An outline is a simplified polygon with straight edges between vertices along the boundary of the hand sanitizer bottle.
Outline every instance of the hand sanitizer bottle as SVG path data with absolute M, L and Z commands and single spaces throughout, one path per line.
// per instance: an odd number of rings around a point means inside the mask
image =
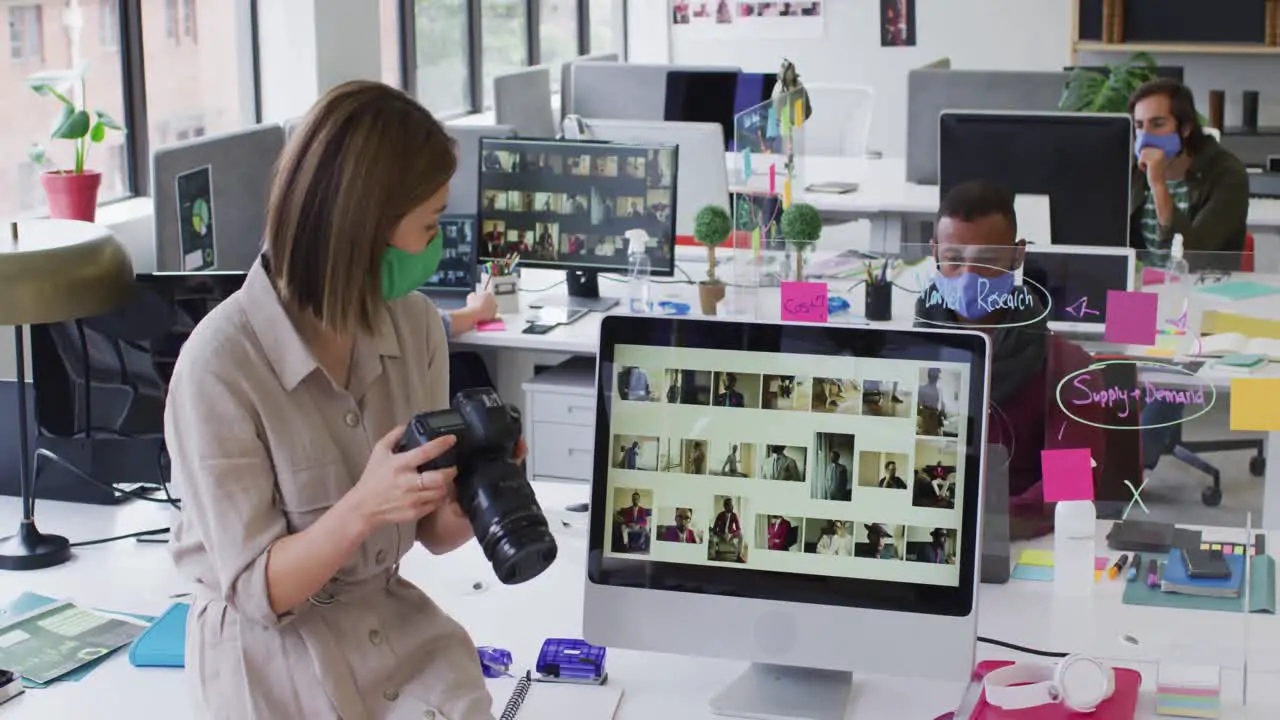
M 649 240 L 649 234 L 641 229 L 633 229 L 625 233 L 628 243 L 628 279 L 629 313 L 646 313 L 651 312 L 650 287 L 651 264 L 647 251 Z
M 1058 501 L 1055 510 L 1054 543 L 1054 592 L 1060 594 L 1077 596 L 1090 594 L 1094 585 L 1095 557 L 1096 510 L 1092 500 Z
M 1158 316 L 1160 324 L 1157 330 L 1164 331 L 1186 330 L 1188 299 L 1189 266 L 1184 257 L 1184 238 L 1180 233 L 1173 236 L 1169 257 L 1165 268 L 1164 287 L 1158 289 Z

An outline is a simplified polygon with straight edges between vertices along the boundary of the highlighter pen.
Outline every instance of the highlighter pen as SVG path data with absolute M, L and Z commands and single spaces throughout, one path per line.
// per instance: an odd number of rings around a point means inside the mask
M 1129 567 L 1126 577 L 1126 582 L 1131 582 L 1136 579 L 1141 569 L 1141 555 L 1137 553 L 1134 553 L 1132 562 Z
M 1108 577 L 1114 580 L 1124 569 L 1128 561 L 1128 555 L 1122 554 L 1113 566 L 1108 571 Z
M 1151 559 L 1148 564 L 1147 577 L 1147 587 L 1154 588 L 1159 585 L 1159 562 L 1155 559 Z

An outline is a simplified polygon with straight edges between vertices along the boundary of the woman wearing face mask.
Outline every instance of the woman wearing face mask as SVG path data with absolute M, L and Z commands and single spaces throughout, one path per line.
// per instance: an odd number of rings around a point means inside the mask
M 1105 457 L 1105 430 L 1091 425 L 1105 422 L 1102 407 L 1093 403 L 1071 406 L 1070 415 L 1056 398 L 1059 382 L 1093 364 L 1092 356 L 1065 338 L 1048 331 L 1044 294 L 1030 283 L 1019 285 L 1015 274 L 1022 266 L 1026 241 L 1018 239 L 1014 197 L 1009 191 L 984 181 L 971 181 L 954 187 L 941 202 L 931 246 L 938 271 L 931 283 L 920 295 L 916 307 L 916 326 L 923 327 L 978 330 L 990 336 L 992 362 L 987 442 L 1004 446 L 1010 454 L 1008 469 L 1012 532 L 1018 537 L 1030 537 L 1052 532 L 1052 512 L 1043 501 L 1041 451 L 1045 449 L 1091 448 L 1094 458 Z M 1101 376 L 1083 372 L 1071 379 L 1071 392 L 1101 391 Z M 916 492 L 930 479 L 916 476 Z M 927 501 L 916 495 L 916 503 Z
M 491 707 L 473 642 L 464 630 L 399 573 L 399 560 L 418 542 L 435 554 L 449 552 L 472 539 L 470 523 L 456 500 L 453 469 L 418 472 L 417 467 L 448 450 L 456 440 L 447 436 L 405 453 L 394 452 L 409 417 L 448 406 L 448 343 L 439 313 L 416 289 L 434 273 L 440 257 L 439 223 L 456 163 L 453 144 L 432 115 L 402 92 L 377 83 L 356 82 L 337 87 L 317 103 L 287 146 L 270 190 L 264 251 L 239 290 L 207 316 L 186 341 L 172 377 L 166 412 L 166 440 L 184 507 L 172 530 L 171 553 L 178 571 L 196 587 L 187 634 L 188 675 L 199 717 L 251 720 L 430 717 L 446 720 L 488 720 Z
M 1150 259 L 1162 265 L 1175 234 L 1183 235 L 1186 258 L 1192 269 L 1213 268 L 1240 270 L 1240 253 L 1244 250 L 1250 189 L 1245 165 L 1202 130 L 1191 91 L 1179 82 L 1161 78 L 1142 85 L 1129 100 L 1129 111 L 1134 120 L 1136 165 L 1131 198 L 1131 245 L 1147 252 Z M 1213 252 L 1224 253 L 1220 255 L 1199 254 Z

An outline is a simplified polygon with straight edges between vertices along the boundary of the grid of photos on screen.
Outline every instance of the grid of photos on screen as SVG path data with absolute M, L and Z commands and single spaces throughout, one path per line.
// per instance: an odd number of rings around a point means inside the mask
M 910 419 L 914 411 L 917 425 L 913 453 L 862 441 L 853 433 L 815 432 L 810 446 L 713 438 L 614 434 L 614 469 L 798 484 L 799 491 L 812 500 L 836 503 L 830 507 L 856 509 L 855 492 L 865 499 L 872 494 L 906 508 L 955 509 L 957 467 L 960 456 L 961 373 L 957 370 L 921 367 L 917 384 L 888 380 L 800 376 L 622 365 L 614 388 L 622 401 Z M 878 518 L 851 521 L 846 510 L 829 517 L 769 513 L 767 508 L 747 516 L 744 495 L 715 495 L 708 509 L 678 504 L 657 507 L 654 525 L 639 525 L 634 518 L 655 512 L 650 490 L 622 486 L 615 491 L 615 552 L 648 553 L 650 536 L 656 542 L 706 545 L 707 561 L 746 563 L 749 553 L 790 552 L 952 565 L 956 562 L 957 528 L 901 524 Z
M 673 176 L 676 158 L 674 149 L 601 143 L 532 142 L 485 138 L 481 154 L 481 255 L 484 260 L 519 255 L 522 264 L 550 263 L 573 266 L 627 267 L 626 231 L 643 228 L 650 235 L 649 259 L 660 267 L 670 264 L 672 248 Z

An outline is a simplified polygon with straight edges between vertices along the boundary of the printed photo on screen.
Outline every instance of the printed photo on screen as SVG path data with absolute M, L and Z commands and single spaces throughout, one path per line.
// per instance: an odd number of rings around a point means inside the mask
M 909 489 L 910 469 L 908 454 L 874 451 L 863 449 L 859 455 L 858 486 L 863 487 L 905 491 Z
M 576 233 L 562 233 L 560 237 L 559 255 L 563 258 L 570 259 L 575 257 L 579 259 L 588 252 L 587 236 Z
M 810 380 L 790 375 L 763 375 L 763 409 L 810 411 L 812 400 Z
M 638 219 L 644 217 L 644 198 L 639 196 L 625 195 L 619 195 L 615 204 L 618 217 L 633 218 Z
M 620 399 L 628 401 L 655 401 L 659 399 L 658 388 L 657 384 L 662 377 L 663 370 L 657 367 L 645 368 L 633 365 L 623 365 L 617 375 L 617 389 Z
M 525 154 L 524 165 L 524 172 L 532 175 L 551 176 L 562 175 L 564 171 L 564 157 L 557 153 L 548 153 L 532 151 Z
M 708 469 L 710 475 L 737 478 L 759 477 L 755 472 L 757 468 L 756 445 L 749 443 L 743 443 L 720 440 L 712 440 L 709 444 L 709 451 L 710 463 Z
M 534 195 L 532 192 L 516 190 L 509 190 L 507 193 L 507 212 L 525 212 L 533 209 Z
M 852 557 L 854 548 L 854 535 L 856 531 L 856 523 L 837 519 L 823 519 L 807 518 L 805 522 L 804 535 L 804 552 L 809 553 Z
M 849 414 L 854 415 L 861 413 L 861 389 L 857 381 L 850 379 L 826 378 L 814 378 L 812 396 L 812 411 L 820 413 Z
M 651 490 L 623 487 L 614 489 L 613 498 L 614 509 L 611 547 L 613 552 L 617 553 L 648 554 L 650 546 L 650 527 L 653 510 L 653 495 Z
M 933 564 L 956 564 L 957 529 L 935 528 L 912 526 L 907 529 L 906 551 L 905 559 L 909 561 Z
M 541 192 L 535 192 L 534 197 L 534 211 L 540 213 L 554 213 L 559 214 L 563 212 L 564 200 L 565 196 L 563 193 Z
M 679 441 L 680 445 L 680 465 L 679 472 L 686 474 L 699 475 L 707 475 L 708 453 L 708 441 L 703 439 L 684 439 Z
M 891 560 L 902 560 L 905 541 L 905 526 L 886 523 L 858 523 L 858 533 L 855 537 L 854 553 L 855 557 Z
M 618 215 L 615 199 L 612 195 L 605 195 L 598 189 L 594 188 L 590 190 L 591 198 L 591 206 L 590 215 L 592 223 L 599 224 L 613 221 Z
M 742 521 L 748 510 L 744 505 L 742 497 L 715 494 L 712 507 L 719 508 L 708 527 L 708 560 L 712 561 L 736 563 L 745 563 L 748 553 L 748 545 L 745 539 Z
M 647 187 L 652 188 L 669 188 L 671 184 L 673 153 L 669 150 L 649 149 L 646 161 Z
M 914 410 L 913 395 L 913 388 L 896 381 L 864 380 L 862 388 L 862 411 L 864 415 L 884 417 L 909 418 Z
M 618 156 L 599 156 L 594 159 L 594 166 L 593 175 L 597 177 L 614 178 L 618 176 Z
M 658 466 L 660 471 L 665 472 L 681 472 L 681 454 L 682 444 L 680 438 L 667 438 L 665 437 L 660 439 L 659 463 Z
M 755 547 L 760 550 L 783 552 L 802 552 L 801 535 L 803 531 L 805 519 L 800 516 L 776 514 L 756 514 Z
M 662 542 L 693 544 L 703 543 L 704 531 L 694 525 L 693 509 L 686 507 L 666 507 L 658 509 L 656 534 L 655 539 Z
M 718 407 L 749 408 L 759 409 L 761 405 L 761 374 L 747 374 L 728 371 L 715 371 L 713 380 L 715 389 L 712 404 Z
M 671 207 L 671 191 L 666 189 L 650 189 L 646 195 L 646 206 L 645 213 L 647 217 L 661 223 L 667 223 L 670 217 Z
M 557 259 L 557 240 L 559 233 L 559 223 L 535 223 L 534 240 L 524 257 L 531 260 L 538 260 L 553 261 Z
M 617 469 L 630 470 L 656 471 L 658 467 L 659 439 L 653 436 L 642 436 L 626 434 L 615 434 L 614 439 L 614 450 L 613 467 Z
M 589 212 L 590 204 L 590 198 L 587 194 L 566 194 L 562 212 L 567 215 L 584 215 Z
M 917 434 L 928 436 L 959 437 L 960 392 L 961 374 L 959 370 L 945 370 L 935 367 L 921 369 L 917 398 Z
M 668 369 L 664 374 L 664 382 L 663 395 L 667 403 L 693 405 L 710 405 L 712 397 L 712 375 L 711 371 L 693 370 Z
M 486 210 L 491 211 L 507 211 L 507 191 L 503 190 L 485 190 L 483 193 L 483 205 Z
M 803 482 L 805 477 L 807 454 L 807 448 L 799 446 L 775 445 L 769 444 L 765 446 L 765 456 L 762 460 L 760 478 L 767 480 L 773 480 L 789 482 Z
M 591 175 L 591 156 L 585 155 L 580 155 L 567 157 L 565 161 L 568 174 L 572 176 L 587 177 Z
M 513 151 L 497 150 L 489 150 L 484 153 L 482 160 L 482 172 L 503 172 L 512 173 L 519 172 L 520 168 L 519 154 Z
M 821 500 L 849 501 L 852 495 L 853 477 L 853 465 L 856 447 L 855 436 L 847 434 L 817 433 L 815 437 L 815 456 L 816 470 L 811 488 L 811 498 Z
M 955 495 L 956 475 L 959 459 L 958 441 L 947 439 L 917 439 L 915 449 L 915 463 L 912 494 L 914 506 L 920 507 L 955 509 Z
M 645 164 L 647 160 L 643 157 L 637 156 L 629 156 L 624 159 L 624 173 L 627 178 L 639 180 L 644 180 L 646 176 Z
M 504 253 L 506 236 L 506 225 L 504 221 L 495 221 L 489 220 L 484 222 L 482 230 L 482 257 L 491 258 L 499 258 L 506 257 Z M 505 198 L 505 192 L 501 196 Z

